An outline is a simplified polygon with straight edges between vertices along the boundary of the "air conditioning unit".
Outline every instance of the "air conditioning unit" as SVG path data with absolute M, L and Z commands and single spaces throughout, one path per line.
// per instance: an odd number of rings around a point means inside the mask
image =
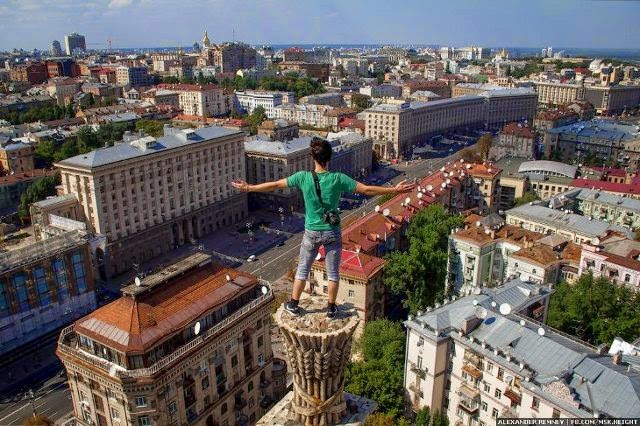
M 417 345 L 418 346 L 422 346 L 423 344 L 423 340 L 418 340 Z

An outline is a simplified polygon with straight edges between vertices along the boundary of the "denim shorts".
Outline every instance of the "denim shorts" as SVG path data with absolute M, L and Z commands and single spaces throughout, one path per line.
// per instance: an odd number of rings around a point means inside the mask
M 339 281 L 339 270 L 342 247 L 341 232 L 340 228 L 335 230 L 321 231 L 305 230 L 300 248 L 299 262 L 295 278 L 301 280 L 307 280 L 310 272 L 311 267 L 317 255 L 320 246 L 324 246 L 325 250 L 325 264 L 327 275 L 329 281 Z

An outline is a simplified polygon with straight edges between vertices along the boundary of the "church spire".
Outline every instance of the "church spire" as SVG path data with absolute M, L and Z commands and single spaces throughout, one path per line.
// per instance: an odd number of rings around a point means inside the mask
M 208 36 L 208 32 L 206 31 L 205 30 L 204 36 L 202 40 L 202 43 L 203 47 L 210 47 L 210 41 Z

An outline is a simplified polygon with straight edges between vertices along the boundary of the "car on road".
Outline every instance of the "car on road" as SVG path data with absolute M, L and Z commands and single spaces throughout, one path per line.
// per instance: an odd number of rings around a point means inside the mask
M 277 247 L 281 247 L 285 245 L 285 242 L 283 241 L 279 241 L 276 245 Z
M 251 255 L 247 260 L 247 262 L 252 262 L 254 261 L 256 257 L 255 255 Z

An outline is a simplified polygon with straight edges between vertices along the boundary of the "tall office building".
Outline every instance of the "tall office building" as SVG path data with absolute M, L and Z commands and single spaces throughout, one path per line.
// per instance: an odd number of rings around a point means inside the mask
M 67 55 L 72 55 L 75 50 L 78 49 L 86 52 L 86 44 L 84 36 L 74 32 L 72 34 L 65 36 L 65 46 Z
M 52 43 L 51 54 L 52 56 L 57 57 L 62 55 L 62 51 L 60 43 L 58 40 L 54 40 Z
M 113 426 L 241 425 L 256 424 L 272 403 L 285 393 L 285 379 L 276 377 L 283 367 L 282 363 L 274 363 L 269 327 L 273 293 L 254 276 L 212 264 L 209 254 L 195 253 L 152 275 L 147 276 L 122 289 L 122 297 L 94 311 L 63 330 L 59 340 L 57 353 L 66 368 L 76 424 Z

